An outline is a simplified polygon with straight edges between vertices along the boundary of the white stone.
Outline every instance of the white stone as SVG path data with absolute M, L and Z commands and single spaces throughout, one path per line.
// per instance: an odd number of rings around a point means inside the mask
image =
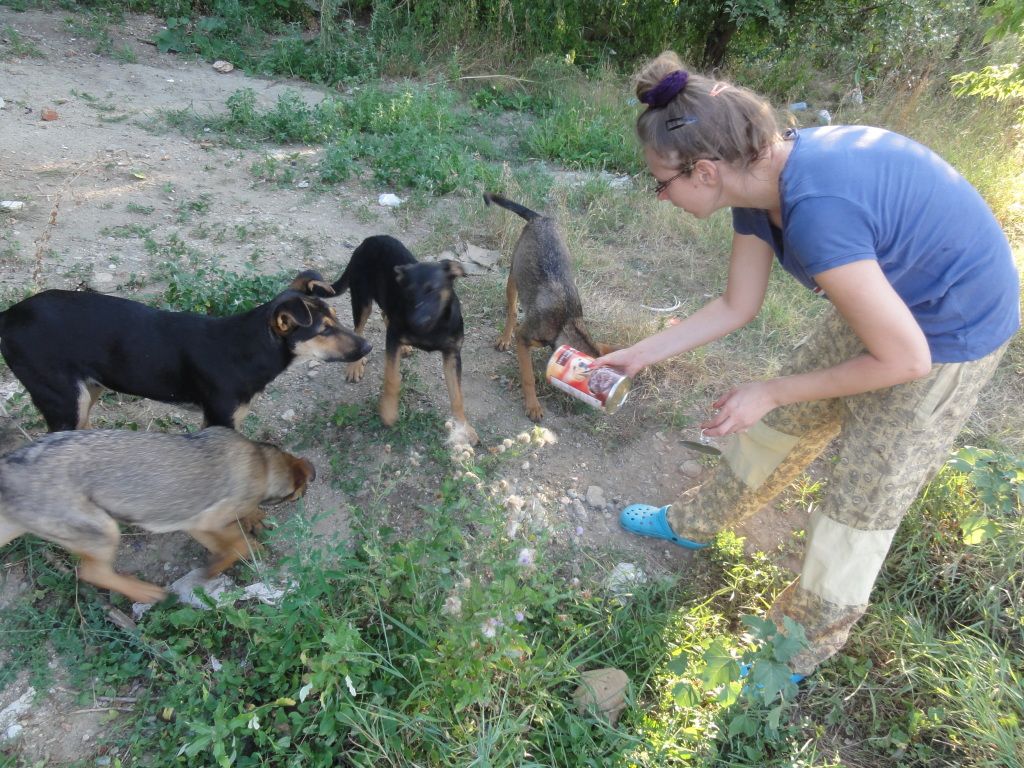
M 647 579 L 646 575 L 637 565 L 630 563 L 621 562 L 616 565 L 608 576 L 605 583 L 606 588 L 614 594 L 620 597 L 631 593 L 636 586 L 646 583 Z

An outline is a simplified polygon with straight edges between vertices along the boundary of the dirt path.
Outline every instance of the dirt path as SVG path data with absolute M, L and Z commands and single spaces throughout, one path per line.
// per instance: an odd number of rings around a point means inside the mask
M 300 90 L 313 102 L 324 94 L 309 86 L 250 78 L 241 72 L 219 75 L 207 64 L 161 54 L 147 43 L 157 27 L 152 18 L 131 16 L 114 43 L 132 47 L 138 60 L 127 64 L 89 53 L 93 42 L 73 39 L 61 14 L 0 10 L 0 30 L 10 25 L 42 55 L 0 59 L 0 199 L 25 202 L 22 210 L 0 214 L 0 284 L 5 306 L 23 289 L 90 287 L 124 295 L 151 276 L 156 266 L 140 238 L 113 236 L 114 228 L 144 223 L 158 241 L 176 234 L 219 267 L 233 272 L 251 264 L 267 274 L 313 267 L 333 277 L 363 237 L 383 232 L 403 239 L 422 260 L 438 256 L 416 248 L 426 234 L 422 216 L 406 216 L 376 204 L 380 190 L 353 183 L 319 193 L 258 183 L 247 169 L 264 153 L 192 140 L 174 132 L 150 132 L 142 126 L 164 110 L 190 107 L 202 114 L 223 109 L 225 98 L 242 87 L 253 88 L 263 104 L 271 104 L 287 88 Z M 684 569 L 690 560 L 684 552 L 623 534 L 616 523 L 621 504 L 636 500 L 667 502 L 700 477 L 701 463 L 679 441 L 694 436 L 652 421 L 642 406 L 629 405 L 610 419 L 572 406 L 550 389 L 540 394 L 547 413 L 543 424 L 558 438 L 503 465 L 504 493 L 521 498 L 564 541 L 572 540 L 610 564 L 628 559 L 651 571 Z M 305 514 L 319 516 L 318 535 L 346 539 L 350 509 L 364 509 L 380 466 L 390 467 L 389 512 L 412 535 L 419 503 L 430 501 L 440 478 L 416 440 L 396 450 L 386 433 L 331 428 L 330 417 L 340 403 L 365 404 L 376 396 L 381 378 L 382 323 L 375 316 L 366 335 L 376 348 L 361 384 L 345 384 L 341 366 L 297 366 L 276 380 L 255 403 L 252 434 L 294 447 L 324 469 L 340 450 L 363 461 L 360 477 L 331 477 L 315 485 L 305 500 Z M 533 426 L 523 413 L 513 354 L 493 350 L 503 320 L 463 297 L 468 330 L 464 349 L 466 410 L 482 439 L 481 451 L 492 450 Z M 56 765 L 81 757 L 84 746 L 102 729 L 100 713 L 76 708 L 59 684 L 20 720 L 23 754 Z M 184 536 L 127 536 L 119 566 L 165 584 L 201 563 L 202 552 Z M 199 423 L 199 413 L 113 397 L 98 404 L 93 418 L 103 427 L 133 422 L 141 428 Z M 415 389 L 406 406 L 448 415 L 439 357 L 418 353 L 405 365 Z M 786 539 L 799 514 L 793 519 L 761 516 L 745 528 L 753 546 L 770 550 Z M 202 221 L 208 232 L 222 233 L 217 243 L 196 236 L 193 223 L 181 222 L 181 206 L 198 199 L 210 200 Z M 18 403 L 16 379 L 4 366 L 0 375 L 0 399 L 10 411 Z M 13 568 L 0 576 L 0 600 L 27 588 Z M 23 684 L 0 691 L 0 712 L 27 693 Z M 501 291 L 504 269 L 472 279 Z M 4 434 L 4 452 L 25 439 L 9 425 Z M 57 120 L 42 120 L 43 109 L 56 110 Z M 343 299 L 336 308 L 346 320 L 349 306 Z M 128 207 L 153 210 L 142 218 Z

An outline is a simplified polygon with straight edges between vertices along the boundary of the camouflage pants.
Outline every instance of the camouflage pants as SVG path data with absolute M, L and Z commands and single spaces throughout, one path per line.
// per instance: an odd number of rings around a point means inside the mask
M 801 575 L 778 596 L 768 615 L 780 623 L 784 615 L 804 625 L 810 648 L 789 662 L 795 672 L 808 673 L 844 646 L 851 628 L 866 610 L 869 596 L 898 525 L 922 487 L 941 466 L 1005 350 L 1005 346 L 978 361 L 935 365 L 925 378 L 888 388 L 848 397 L 792 404 L 774 410 L 745 434 L 731 436 L 723 445 L 723 458 L 707 482 L 683 494 L 669 510 L 669 521 L 678 535 L 701 542 L 757 512 L 781 492 L 838 436 L 838 460 L 829 467 L 823 499 L 811 511 Z M 797 348 L 782 376 L 829 367 L 865 352 L 862 343 L 834 309 Z

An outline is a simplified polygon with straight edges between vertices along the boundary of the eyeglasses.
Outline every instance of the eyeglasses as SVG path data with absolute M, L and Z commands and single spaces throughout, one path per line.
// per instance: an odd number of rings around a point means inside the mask
M 653 192 L 656 197 L 666 191 L 673 181 L 682 176 L 687 176 L 692 173 L 698 160 L 705 159 L 711 161 L 717 161 L 721 159 L 717 157 L 708 157 L 706 158 L 697 158 L 692 160 L 687 163 L 675 174 L 668 179 L 661 181 L 655 179 L 656 183 L 653 188 Z
M 653 192 L 656 197 L 665 192 L 672 182 L 681 176 L 687 175 L 692 171 L 693 167 L 691 166 L 678 172 L 666 180 L 658 181 L 653 188 Z

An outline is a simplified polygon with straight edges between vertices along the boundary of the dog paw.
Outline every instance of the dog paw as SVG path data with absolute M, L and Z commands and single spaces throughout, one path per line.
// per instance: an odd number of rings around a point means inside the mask
M 387 426 L 391 426 L 397 421 L 398 415 L 398 403 L 383 399 L 379 402 L 379 414 L 382 422 Z
M 365 358 L 348 364 L 346 368 L 346 379 L 348 382 L 355 383 L 359 382 L 363 377 L 366 364 Z
M 512 344 L 512 340 L 510 338 L 506 338 L 503 336 L 497 339 L 494 345 L 495 349 L 501 351 L 506 351 L 511 348 Z
M 453 447 L 466 446 L 473 446 L 479 444 L 479 438 L 474 428 L 467 422 L 454 422 L 451 427 L 447 443 Z
M 401 358 L 406 358 L 412 356 L 414 352 L 414 347 L 411 345 L 401 345 L 399 350 Z
M 537 422 L 541 421 L 543 414 L 543 409 L 539 402 L 536 401 L 526 404 L 526 411 L 528 416 L 532 421 Z
M 151 604 L 159 603 L 166 597 L 167 593 L 165 590 L 153 584 L 139 580 L 132 579 L 130 584 L 125 584 L 122 589 L 119 587 L 115 590 L 120 591 L 136 603 Z

